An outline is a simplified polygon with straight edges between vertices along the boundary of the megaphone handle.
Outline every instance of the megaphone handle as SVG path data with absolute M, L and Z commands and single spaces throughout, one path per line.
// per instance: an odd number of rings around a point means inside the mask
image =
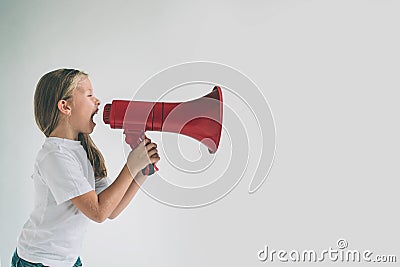
M 156 165 L 152 163 L 152 164 L 147 165 L 143 170 L 142 168 L 142 174 L 145 175 L 151 175 L 155 173 L 155 172 L 159 170 Z
M 127 144 L 129 144 L 132 150 L 136 148 L 145 138 L 144 132 L 130 131 L 125 130 L 124 132 L 125 136 L 125 140 Z M 155 164 L 151 163 L 141 170 L 143 175 L 147 175 L 149 176 L 153 174 L 157 171 L 159 170 Z

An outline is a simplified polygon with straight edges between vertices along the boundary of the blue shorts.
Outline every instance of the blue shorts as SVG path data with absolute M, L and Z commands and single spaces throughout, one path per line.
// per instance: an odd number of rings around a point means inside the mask
M 11 267 L 44 267 L 46 266 L 41 263 L 32 263 L 22 259 L 18 256 L 17 251 L 16 249 L 12 258 Z M 79 256 L 76 262 L 73 266 L 74 267 L 78 267 L 82 266 L 82 264 Z

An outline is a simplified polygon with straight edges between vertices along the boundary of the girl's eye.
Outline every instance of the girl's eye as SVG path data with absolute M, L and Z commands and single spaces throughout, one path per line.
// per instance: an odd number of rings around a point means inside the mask
M 92 97 L 94 95 L 88 95 L 88 97 Z

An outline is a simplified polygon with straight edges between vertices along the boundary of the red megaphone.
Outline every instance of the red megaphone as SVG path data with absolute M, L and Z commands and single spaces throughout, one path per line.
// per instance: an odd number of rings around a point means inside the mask
M 144 136 L 144 132 L 149 131 L 159 131 L 177 133 L 191 137 L 206 145 L 210 153 L 215 153 L 218 148 L 220 140 L 222 127 L 223 107 L 222 89 L 218 86 L 214 86 L 212 92 L 200 98 L 191 101 L 175 103 L 159 102 L 128 101 L 126 100 L 113 100 L 111 104 L 106 104 L 103 113 L 103 119 L 104 123 L 109 124 L 111 128 L 119 129 L 123 129 L 126 136 L 126 141 L 133 149 L 140 143 Z M 159 169 L 150 163 L 146 168 L 142 170 L 143 174 L 150 175 Z

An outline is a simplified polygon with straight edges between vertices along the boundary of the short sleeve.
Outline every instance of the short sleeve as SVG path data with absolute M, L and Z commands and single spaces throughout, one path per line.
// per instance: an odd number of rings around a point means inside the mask
M 89 183 L 88 179 L 84 175 L 81 167 L 77 159 L 70 155 L 64 154 L 60 152 L 54 152 L 46 155 L 39 164 L 39 168 L 44 181 L 48 186 L 56 201 L 57 205 L 75 197 L 86 193 L 93 190 Z
M 99 194 L 107 188 L 111 183 L 110 179 L 107 177 L 99 179 L 97 179 L 95 181 L 95 190 L 96 194 Z

